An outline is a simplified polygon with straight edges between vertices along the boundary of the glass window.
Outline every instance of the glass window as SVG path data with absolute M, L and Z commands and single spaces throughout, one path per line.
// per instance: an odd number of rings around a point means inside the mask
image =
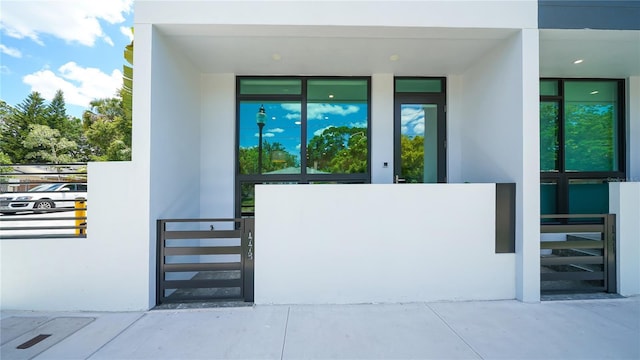
M 617 81 L 566 81 L 564 87 L 565 108 L 564 113 L 565 134 L 564 138 L 566 171 L 618 171 L 617 121 L 618 117 L 617 110 Z
M 438 93 L 442 92 L 442 79 L 431 79 L 409 78 L 397 78 L 395 83 L 396 89 L 394 90 L 398 93 Z
M 242 78 L 239 85 L 241 95 L 301 95 L 302 83 L 300 79 L 274 78 Z
M 367 172 L 368 150 L 368 81 L 360 79 L 321 79 L 317 80 L 309 80 L 307 90 L 308 95 L 306 116 L 307 122 L 307 172 L 312 174 L 337 173 L 347 174 Z
M 558 121 L 559 103 L 554 101 L 540 101 L 540 171 L 558 171 L 558 137 L 559 125 Z
M 300 114 L 301 102 L 295 102 L 241 101 L 239 108 L 239 141 L 238 158 L 240 174 L 273 174 L 277 173 L 300 174 L 300 147 L 301 139 Z M 264 116 L 259 115 L 262 107 L 264 111 Z M 262 161 L 258 160 L 261 154 Z
M 556 80 L 541 80 L 540 83 L 540 95 L 543 96 L 557 96 L 558 94 L 558 81 Z

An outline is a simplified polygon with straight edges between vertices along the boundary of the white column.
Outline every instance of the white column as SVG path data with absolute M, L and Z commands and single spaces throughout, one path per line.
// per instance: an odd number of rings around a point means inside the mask
M 610 213 L 616 214 L 616 253 L 617 287 L 618 293 L 625 296 L 640 295 L 640 182 L 633 182 L 625 183 L 620 182 L 609 184 L 609 209 Z
M 393 74 L 373 74 L 371 82 L 371 117 L 370 121 L 371 131 L 371 183 L 393 183 L 394 155 L 394 78 Z

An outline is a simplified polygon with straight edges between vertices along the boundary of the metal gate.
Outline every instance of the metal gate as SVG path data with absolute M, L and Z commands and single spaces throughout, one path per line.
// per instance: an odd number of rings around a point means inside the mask
M 615 223 L 615 215 L 610 214 L 602 215 L 543 215 L 541 226 L 541 290 L 543 294 L 587 292 L 616 292 Z
M 235 301 L 254 302 L 254 251 L 255 235 L 253 218 L 243 218 L 241 219 L 162 219 L 157 221 L 157 288 L 156 305 L 171 303 L 223 301 Z

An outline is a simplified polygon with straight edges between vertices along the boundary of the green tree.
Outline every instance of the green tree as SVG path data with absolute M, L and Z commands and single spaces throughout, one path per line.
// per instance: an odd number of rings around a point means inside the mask
M 401 135 L 401 172 L 407 183 L 420 183 L 424 182 L 424 136 L 415 136 L 412 138 L 406 135 Z
M 1 129 L 0 145 L 1 151 L 8 155 L 14 163 L 24 163 L 28 160 L 26 156 L 29 150 L 25 148 L 23 143 L 30 131 L 29 126 L 36 124 L 43 125 L 47 124 L 47 120 L 48 110 L 45 101 L 38 92 L 32 92 L 21 104 L 17 105 L 10 115 L 3 119 L 3 123 Z
M 331 126 L 318 135 L 316 135 L 308 142 L 307 151 L 308 166 L 309 166 L 321 171 L 335 173 L 353 173 L 366 172 L 367 162 L 367 145 L 366 128 L 341 126 L 339 127 Z
M 122 99 L 122 90 L 120 90 L 117 97 L 93 100 L 90 104 L 91 108 L 83 113 L 83 125 L 86 137 L 91 150 L 91 159 L 98 161 L 111 161 L 130 160 L 131 156 L 131 118 L 126 115 Z
M 262 173 L 266 173 L 275 171 L 290 167 L 298 167 L 299 165 L 296 156 L 286 151 L 285 147 L 281 144 L 277 142 L 271 143 L 263 140 L 262 159 Z M 259 174 L 258 163 L 258 156 L 259 150 L 257 146 L 253 147 L 239 149 L 239 169 L 241 174 Z
M 616 169 L 615 144 L 615 120 L 612 105 L 600 104 L 593 105 L 580 103 L 566 103 L 565 108 L 565 148 L 566 170 L 575 171 L 610 171 Z
M 25 149 L 32 150 L 26 154 L 26 159 L 32 159 L 36 162 L 48 162 L 57 164 L 76 161 L 71 152 L 77 148 L 77 144 L 61 136 L 60 131 L 56 129 L 52 129 L 46 125 L 32 124 L 30 127 L 30 131 L 23 142 Z

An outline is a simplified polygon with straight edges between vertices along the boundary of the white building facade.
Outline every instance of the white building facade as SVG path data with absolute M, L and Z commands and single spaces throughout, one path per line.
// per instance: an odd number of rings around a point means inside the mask
M 633 21 L 637 6 L 617 9 L 631 15 L 619 30 L 606 23 L 587 27 L 588 15 L 556 19 L 543 16 L 554 6 L 553 14 L 583 14 L 583 7 L 540 1 L 184 1 L 138 0 L 135 5 L 135 34 L 133 128 L 133 160 L 126 163 L 89 163 L 88 226 L 86 239 L 2 240 L 2 308 L 44 310 L 140 310 L 155 307 L 158 282 L 157 219 L 234 218 L 244 215 L 242 181 L 255 185 L 254 205 L 255 225 L 255 303 L 348 303 L 507 299 L 535 302 L 540 301 L 541 172 L 541 100 L 565 104 L 561 94 L 547 93 L 541 89 L 541 78 L 569 90 L 571 80 L 614 80 L 621 85 L 622 129 L 615 127 L 622 138 L 615 144 L 615 171 L 629 181 L 608 184 L 608 212 L 617 214 L 617 292 L 623 295 L 640 295 L 640 51 L 640 27 Z M 366 100 L 366 163 L 359 175 L 314 173 L 311 157 L 311 107 L 314 80 L 364 80 Z M 269 103 L 295 103 L 305 129 L 298 134 L 297 175 L 244 174 L 239 165 L 243 138 L 242 103 L 267 104 L 265 133 L 275 138 L 287 128 L 274 125 Z M 400 170 L 398 99 L 402 99 L 402 80 L 437 80 L 439 88 L 432 93 L 440 121 L 439 138 L 433 142 L 435 156 L 432 182 L 423 177 L 420 184 L 394 184 Z M 496 183 L 515 184 L 512 237 L 513 251 L 496 251 Z M 295 94 L 243 92 L 242 84 L 272 79 L 299 82 L 301 91 Z M 113 198 L 109 189 L 119 183 L 118 198 Z M 346 104 L 328 102 L 335 109 L 348 109 Z M 560 27 L 556 23 L 575 25 L 576 29 Z

